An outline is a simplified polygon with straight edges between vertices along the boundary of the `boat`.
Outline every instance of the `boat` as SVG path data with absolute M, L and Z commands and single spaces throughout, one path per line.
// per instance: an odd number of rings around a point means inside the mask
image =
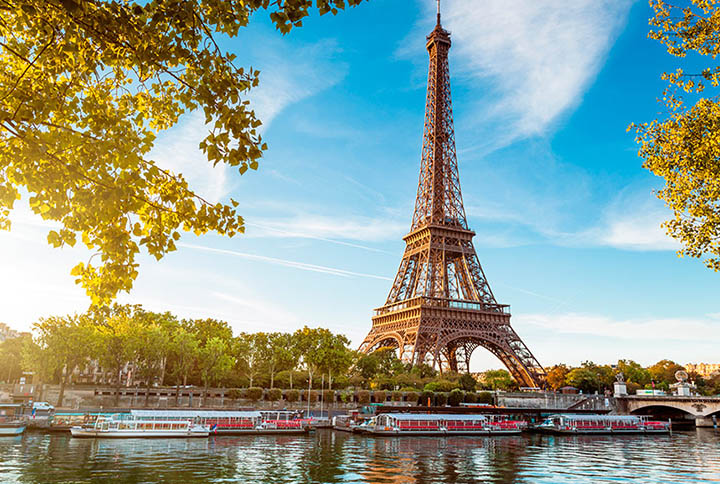
M 665 434 L 671 432 L 671 423 L 667 421 L 650 421 L 646 416 L 623 415 L 601 415 L 593 414 L 585 415 L 563 414 L 550 415 L 543 423 L 536 427 L 540 432 L 558 434 Z
M 356 425 L 356 419 L 351 415 L 337 415 L 332 418 L 332 428 L 335 430 L 349 432 L 353 432 L 353 426 Z
M 475 435 L 513 435 L 520 434 L 524 427 L 524 422 L 513 421 L 504 416 L 476 414 L 422 414 L 400 413 L 388 413 L 378 415 L 369 421 L 362 432 L 374 435 L 391 435 L 396 436 L 405 435 L 428 436 Z
M 27 422 L 23 419 L 5 418 L 0 417 L 0 437 L 7 436 L 17 436 L 22 434 L 25 430 L 27 426 Z
M 134 418 L 145 421 L 164 420 L 175 421 L 190 420 L 197 424 L 208 428 L 211 434 L 218 435 L 259 434 L 300 434 L 309 432 L 309 426 L 307 422 L 297 418 L 297 413 L 290 411 L 231 411 L 209 410 L 131 410 L 131 414 Z
M 208 437 L 210 433 L 208 428 L 194 423 L 190 420 L 144 420 L 125 415 L 114 415 L 110 417 L 99 416 L 94 423 L 81 426 L 71 427 L 70 432 L 73 437 L 94 438 L 176 438 L 199 437 Z

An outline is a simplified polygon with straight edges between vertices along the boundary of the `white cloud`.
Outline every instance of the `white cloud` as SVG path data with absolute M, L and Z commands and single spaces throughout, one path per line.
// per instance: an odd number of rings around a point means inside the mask
M 514 316 L 514 325 L 528 325 L 537 326 L 550 331 L 563 334 L 570 334 L 589 335 L 629 340 L 635 340 L 640 344 L 644 341 L 650 340 L 675 341 L 694 341 L 707 343 L 713 340 L 720 342 L 718 321 L 707 318 L 656 318 L 614 319 L 608 316 L 576 313 L 564 314 L 522 314 Z
M 481 139 L 498 147 L 519 138 L 543 134 L 560 116 L 579 102 L 583 93 L 596 75 L 620 27 L 624 24 L 632 1 L 623 0 L 485 0 L 480 7 L 477 0 L 447 0 L 443 5 L 443 26 L 451 31 L 454 45 L 451 55 L 451 70 L 456 73 L 455 80 L 471 84 L 481 81 L 492 85 L 492 89 L 473 111 L 478 129 L 493 127 L 495 136 Z M 427 10 L 426 19 L 434 18 L 435 1 L 423 0 Z M 427 22 L 417 27 L 426 33 L 431 27 Z M 497 126 L 503 126 L 503 131 L 498 133 Z M 420 32 L 412 32 L 416 39 Z
M 254 67 L 261 70 L 259 86 L 251 90 L 248 95 L 251 107 L 262 124 L 259 132 L 264 133 L 279 113 L 289 106 L 326 89 L 341 81 L 346 75 L 348 68 L 345 64 L 329 61 L 339 52 L 334 41 L 324 40 L 308 45 L 296 45 L 269 38 L 262 42 L 256 42 L 248 55 L 259 60 Z M 184 175 L 190 187 L 213 204 L 227 195 L 232 188 L 229 182 L 229 174 L 233 169 L 221 164 L 213 167 L 197 146 L 207 134 L 204 115 L 200 110 L 181 118 L 180 123 L 159 137 L 150 155 L 161 167 Z
M 597 225 L 579 233 L 565 236 L 566 240 L 575 245 L 586 245 L 605 246 L 628 250 L 648 251 L 661 250 L 680 250 L 680 243 L 666 234 L 665 229 L 660 225 L 672 217 L 672 213 L 653 197 L 650 190 L 632 193 L 621 192 L 605 209 Z

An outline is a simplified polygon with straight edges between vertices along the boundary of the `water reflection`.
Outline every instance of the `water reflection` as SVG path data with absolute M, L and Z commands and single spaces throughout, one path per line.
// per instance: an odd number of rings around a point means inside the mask
M 571 436 L 551 437 L 536 435 L 497 437 L 399 437 L 365 437 L 353 434 L 325 431 L 305 436 L 251 436 L 192 439 L 145 440 L 73 439 L 69 436 L 31 433 L 18 437 L 0 439 L 0 481 L 29 483 L 42 482 L 177 482 L 310 483 L 414 483 L 447 482 L 536 483 L 657 482 L 680 483 L 720 483 L 720 433 L 709 429 L 664 436 Z

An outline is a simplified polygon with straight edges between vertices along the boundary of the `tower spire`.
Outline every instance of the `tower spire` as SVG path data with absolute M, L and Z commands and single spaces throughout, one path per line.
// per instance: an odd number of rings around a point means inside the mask
M 437 24 L 426 40 L 429 62 L 425 120 L 418 191 L 410 231 L 405 237 L 406 249 L 385 304 L 376 310 L 371 329 L 359 350 L 366 354 L 383 347 L 396 347 L 402 360 L 414 364 L 430 364 L 441 370 L 470 371 L 470 356 L 476 348 L 483 347 L 499 358 L 506 366 L 518 383 L 531 387 L 542 387 L 546 372 L 510 325 L 509 307 L 496 301 L 479 261 L 472 240 L 475 234 L 468 226 L 461 194 L 455 141 L 448 58 L 452 36 L 441 26 L 440 0 L 437 0 Z

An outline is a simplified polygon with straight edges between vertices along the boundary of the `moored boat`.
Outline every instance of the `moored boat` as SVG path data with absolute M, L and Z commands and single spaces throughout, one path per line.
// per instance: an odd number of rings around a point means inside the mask
M 96 438 L 173 438 L 208 437 L 210 432 L 208 428 L 194 423 L 190 420 L 143 420 L 128 416 L 99 417 L 93 424 L 72 427 L 70 431 L 73 437 Z
M 352 415 L 337 415 L 332 418 L 332 428 L 339 431 L 352 432 L 353 430 L 352 426 L 356 425 L 356 422 Z
M 5 436 L 17 436 L 22 434 L 25 430 L 27 425 L 24 420 L 16 419 L 4 419 L 0 421 L 0 437 Z
M 391 435 L 396 436 L 405 435 L 428 436 L 473 435 L 511 435 L 521 433 L 523 426 L 521 422 L 510 420 L 503 416 L 496 416 L 477 414 L 422 414 L 400 413 L 379 414 L 369 422 L 363 432 L 375 435 Z
M 308 423 L 296 418 L 296 412 L 286 411 L 233 411 L 211 410 L 131 410 L 131 415 L 135 418 L 145 421 L 164 420 L 172 421 L 183 420 L 190 420 L 209 429 L 210 433 L 214 435 L 262 434 L 297 434 L 309 432 Z
M 549 416 L 543 423 L 535 428 L 541 432 L 559 434 L 660 434 L 671 433 L 671 422 L 648 420 L 646 416 L 623 415 L 586 415 L 558 414 Z

